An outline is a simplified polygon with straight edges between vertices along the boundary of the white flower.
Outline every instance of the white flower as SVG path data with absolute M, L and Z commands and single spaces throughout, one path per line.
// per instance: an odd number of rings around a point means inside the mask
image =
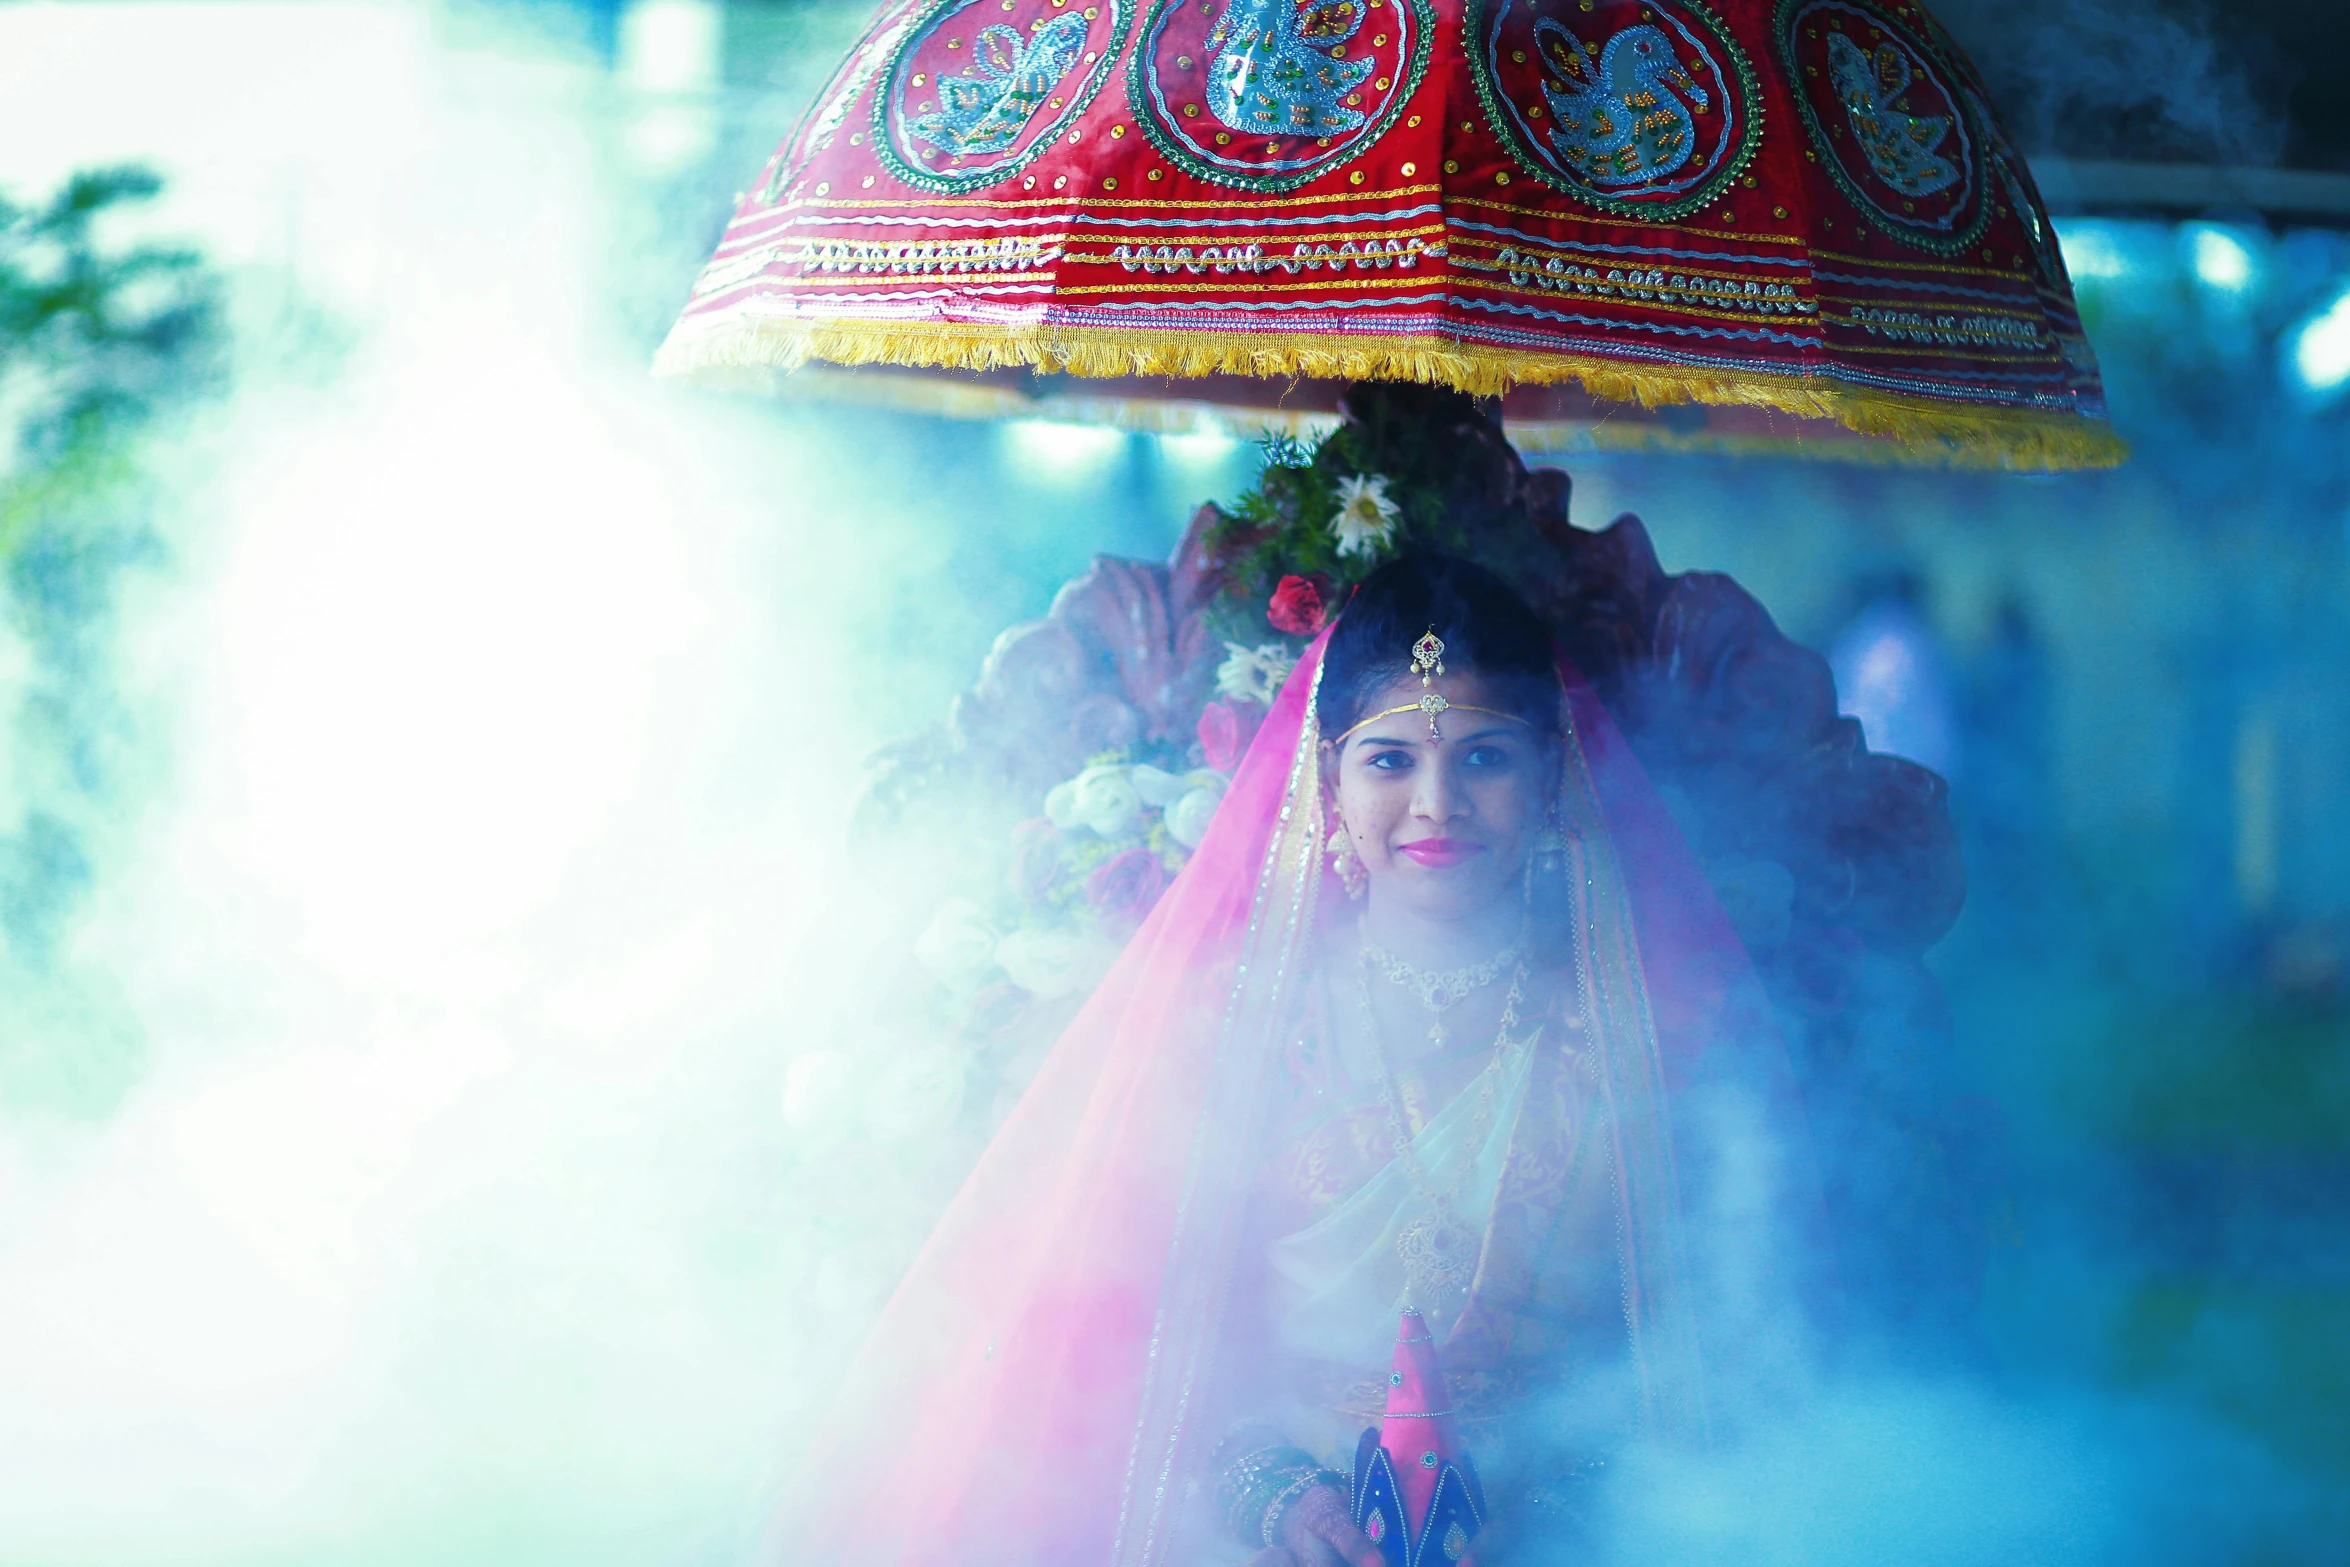
M 938 1047 L 906 1049 L 894 1056 L 877 1076 L 870 1089 L 865 1107 L 866 1123 L 876 1135 L 891 1141 L 939 1132 L 952 1122 L 961 1105 L 967 1080 L 968 1060 L 964 1054 Z
M 1371 559 L 1390 544 L 1400 512 L 1399 506 L 1388 497 L 1389 480 L 1382 476 L 1357 476 L 1342 480 L 1338 488 L 1339 510 L 1333 524 L 1339 553 Z
M 1146 764 L 1133 766 L 1129 777 L 1145 805 L 1163 809 L 1183 794 L 1191 786 L 1188 776 L 1170 773 Z
M 1269 707 L 1297 660 L 1285 645 L 1277 643 L 1264 644 L 1252 649 L 1227 641 L 1228 656 L 1217 671 L 1216 689 L 1219 696 L 1252 702 Z
M 1022 929 L 1005 936 L 995 951 L 995 958 L 1012 982 L 1042 999 L 1053 999 L 1093 985 L 1117 955 L 1107 944 L 1093 937 L 1057 930 Z
M 1126 836 L 1138 827 L 1145 802 L 1132 777 L 1134 769 L 1118 764 L 1096 764 L 1049 791 L 1045 801 L 1045 815 L 1058 828 L 1067 831 L 1082 827 L 1108 839 Z
M 1191 775 L 1195 785 L 1166 808 L 1164 819 L 1168 835 L 1187 849 L 1195 849 L 1203 838 L 1227 788 L 1227 782 L 1221 774 L 1204 769 Z
M 964 899 L 951 899 L 942 905 L 914 947 L 917 960 L 943 983 L 955 990 L 974 989 L 992 965 L 999 935 L 976 904 Z

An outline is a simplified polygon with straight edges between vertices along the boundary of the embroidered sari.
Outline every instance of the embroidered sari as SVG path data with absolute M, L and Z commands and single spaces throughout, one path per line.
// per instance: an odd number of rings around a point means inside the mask
M 765 1546 L 769 1563 L 1142 1567 L 1237 1558 L 1214 1534 L 1211 1455 L 1238 1421 L 1269 1422 L 1319 1453 L 1344 1452 L 1379 1409 L 1403 1286 L 1394 1233 L 1413 1197 L 1385 1110 L 1332 1059 L 1333 923 L 1347 908 L 1326 865 L 1314 700 L 1326 633 L 1289 677 L 1197 851 L 1042 1067 L 900 1285 L 808 1450 Z M 1704 1440 L 1708 1363 L 1736 1351 L 1735 1333 L 1707 1333 L 1708 1312 L 1752 1295 L 1751 1269 L 1724 1285 L 1704 1219 L 1734 1211 L 1743 1234 L 1803 1228 L 1799 1181 L 1755 1182 L 1751 1138 L 1719 1131 L 1798 1122 L 1780 1054 L 1736 942 L 1638 767 L 1587 687 L 1563 673 L 1559 697 L 1567 741 L 1557 811 L 1568 832 L 1573 964 L 1531 1038 L 1496 1062 L 1481 1042 L 1422 1061 L 1403 1085 L 1423 1173 L 1460 1191 L 1459 1214 L 1483 1236 L 1466 1296 L 1432 1322 L 1477 1460 L 1534 1475 L 1571 1467 L 1615 1439 Z

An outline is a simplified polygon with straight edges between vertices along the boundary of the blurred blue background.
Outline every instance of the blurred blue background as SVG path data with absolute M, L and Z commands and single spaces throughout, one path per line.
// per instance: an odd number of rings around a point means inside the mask
M 0 938 L 0 1562 L 731 1562 L 774 1477 L 762 1468 L 817 1362 L 850 1342 L 885 1273 L 858 1237 L 918 1229 L 938 1192 L 922 1156 L 788 1131 L 776 1099 L 792 1051 L 852 1029 L 871 920 L 836 843 L 868 749 L 938 718 L 1004 625 L 1038 613 L 1095 552 L 1163 557 L 1195 506 L 1250 482 L 1246 443 L 1037 423 L 996 425 L 653 388 L 641 369 L 746 181 L 865 20 L 861 4 L 630 0 L 576 4 L 151 2 L 0 6 L 0 564 Z M 1641 513 L 1671 570 L 1728 571 L 1834 667 L 1872 742 L 1949 776 L 1971 867 L 1967 914 L 1931 958 L 1952 1004 L 1952 1057 L 1920 1066 L 1994 1107 L 2003 1133 L 1982 1302 L 1930 1386 L 1894 1367 L 1752 1485 L 1819 1484 L 1844 1501 L 1743 1559 L 2333 1561 L 2350 1531 L 2350 176 L 2329 10 L 1975 6 L 1948 8 L 2034 150 L 2133 462 L 2112 474 L 2033 478 L 1619 453 L 1571 458 L 1577 522 Z

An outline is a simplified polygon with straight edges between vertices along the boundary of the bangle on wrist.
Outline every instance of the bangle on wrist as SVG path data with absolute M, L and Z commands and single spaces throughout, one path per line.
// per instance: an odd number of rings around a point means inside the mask
M 1332 1471 L 1318 1467 L 1292 1476 L 1272 1495 L 1260 1518 L 1258 1530 L 1260 1544 L 1269 1547 L 1278 1545 L 1281 1522 L 1289 1508 L 1310 1490 L 1322 1485 L 1333 1485 L 1343 1488 L 1348 1484 L 1345 1478 Z
M 1309 1453 L 1289 1445 L 1269 1445 L 1247 1452 L 1223 1468 L 1217 1487 L 1217 1498 L 1228 1532 L 1240 1542 L 1253 1548 L 1273 1543 L 1268 1537 L 1278 1526 L 1280 1513 L 1302 1493 L 1327 1480 L 1344 1485 L 1344 1479 L 1323 1468 Z

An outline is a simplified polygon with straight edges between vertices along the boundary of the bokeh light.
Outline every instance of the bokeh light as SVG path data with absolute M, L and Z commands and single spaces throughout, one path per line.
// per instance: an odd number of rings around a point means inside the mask
M 2314 393 L 2331 397 L 2350 383 L 2350 287 L 2345 287 L 2325 306 L 2298 327 L 2291 335 L 2291 364 L 2302 385 Z
M 2183 232 L 2195 277 L 2208 288 L 2227 295 L 2242 295 L 2256 288 L 2259 279 L 2259 262 L 2252 244 L 2242 235 L 2219 225 L 2189 225 Z

